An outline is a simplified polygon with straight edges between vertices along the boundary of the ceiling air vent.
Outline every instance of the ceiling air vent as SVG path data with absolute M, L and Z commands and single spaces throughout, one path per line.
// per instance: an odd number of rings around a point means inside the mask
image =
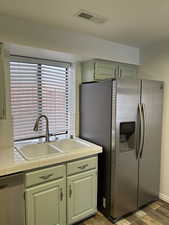
M 80 10 L 79 12 L 74 15 L 77 16 L 77 17 L 85 19 L 91 21 L 95 23 L 102 23 L 106 22 L 106 19 L 103 17 L 102 16 L 91 13 L 85 10 Z

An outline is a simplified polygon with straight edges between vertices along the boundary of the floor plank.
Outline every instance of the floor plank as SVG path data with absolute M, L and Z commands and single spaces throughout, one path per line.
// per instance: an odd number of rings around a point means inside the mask
M 147 206 L 135 213 L 127 217 L 120 220 L 121 221 L 116 222 L 116 225 L 169 225 L 169 204 L 161 200 L 158 201 Z M 96 215 L 84 221 L 79 223 L 78 225 L 112 225 L 112 223 L 108 220 L 99 212 Z

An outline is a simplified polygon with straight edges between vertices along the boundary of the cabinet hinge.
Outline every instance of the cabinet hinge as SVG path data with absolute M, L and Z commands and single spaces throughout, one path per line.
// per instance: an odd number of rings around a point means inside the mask
M 160 90 L 163 90 L 164 89 L 164 85 L 162 84 L 161 83 Z

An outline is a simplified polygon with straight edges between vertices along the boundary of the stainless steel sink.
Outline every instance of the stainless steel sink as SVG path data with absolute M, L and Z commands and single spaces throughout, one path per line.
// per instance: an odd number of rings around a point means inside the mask
M 36 144 L 20 145 L 16 146 L 16 150 L 19 151 L 22 156 L 27 160 L 34 160 L 39 158 L 55 156 L 55 155 L 59 155 L 64 153 L 64 152 L 56 147 L 49 143 L 44 143 L 42 144 Z

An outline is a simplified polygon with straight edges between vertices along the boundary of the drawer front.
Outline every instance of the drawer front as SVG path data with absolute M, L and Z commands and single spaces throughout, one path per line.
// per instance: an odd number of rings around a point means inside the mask
M 25 186 L 27 187 L 35 185 L 46 182 L 52 180 L 60 178 L 65 176 L 66 174 L 66 169 L 64 165 L 59 165 L 61 166 L 57 166 L 43 169 L 31 172 L 26 173 L 25 176 Z
M 73 162 L 67 164 L 67 175 L 71 175 L 76 174 L 81 172 L 90 170 L 95 169 L 97 169 L 97 157 L 93 157 L 91 158 L 80 160 Z

